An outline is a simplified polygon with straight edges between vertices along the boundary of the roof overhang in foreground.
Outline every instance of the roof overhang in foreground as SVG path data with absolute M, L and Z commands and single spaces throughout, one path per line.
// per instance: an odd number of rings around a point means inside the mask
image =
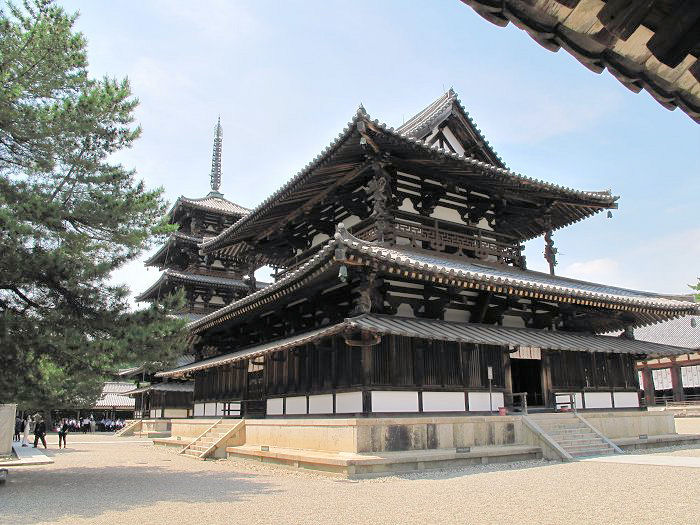
M 652 2 L 568 0 L 462 0 L 484 18 L 497 26 L 506 26 L 511 22 L 548 50 L 555 51 L 563 48 L 590 70 L 599 73 L 606 69 L 626 87 L 636 93 L 644 89 L 663 106 L 671 110 L 679 107 L 700 124 L 700 63 L 698 56 L 700 37 L 697 30 L 700 13 L 697 2 L 670 0 Z
M 538 347 L 542 349 L 553 350 L 598 352 L 665 357 L 688 353 L 688 349 L 684 348 L 617 337 L 521 328 L 508 328 L 492 325 L 462 323 L 374 314 L 365 314 L 339 323 L 279 340 L 258 345 L 155 374 L 159 377 L 173 377 L 262 356 L 268 353 L 301 346 L 335 334 L 361 332 L 379 335 L 395 335 L 434 340 L 502 346 L 514 350 L 520 347 Z
M 188 383 L 158 383 L 139 388 L 126 392 L 125 395 L 131 396 L 152 391 L 171 392 L 194 392 L 194 383 L 190 382 Z

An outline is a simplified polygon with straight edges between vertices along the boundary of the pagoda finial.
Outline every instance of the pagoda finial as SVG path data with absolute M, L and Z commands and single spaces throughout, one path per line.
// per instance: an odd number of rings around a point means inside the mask
M 219 116 L 215 130 L 212 159 L 211 180 L 211 187 L 212 191 L 218 193 L 220 188 L 222 171 L 221 173 L 222 161 L 222 146 L 223 132 Z

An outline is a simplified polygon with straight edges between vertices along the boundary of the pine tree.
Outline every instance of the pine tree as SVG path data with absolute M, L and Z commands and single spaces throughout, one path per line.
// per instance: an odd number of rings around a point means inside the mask
M 184 348 L 183 322 L 166 315 L 175 298 L 141 311 L 129 311 L 128 289 L 110 284 L 110 272 L 138 256 L 170 229 L 162 219 L 165 209 L 161 188 L 150 192 L 135 177 L 135 173 L 112 161 L 111 154 L 131 146 L 141 133 L 132 116 L 138 101 L 133 97 L 127 80 L 89 78 L 86 39 L 73 29 L 76 18 L 49 0 L 26 0 L 22 6 L 9 4 L 0 11 L 0 402 L 12 401 L 33 407 L 47 406 L 57 407 L 95 400 L 103 381 L 120 366 L 147 361 L 168 365 Z

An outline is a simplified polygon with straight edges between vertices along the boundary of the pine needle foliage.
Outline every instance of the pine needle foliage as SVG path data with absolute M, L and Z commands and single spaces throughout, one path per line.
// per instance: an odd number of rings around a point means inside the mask
M 26 0 L 22 5 L 8 4 L 0 8 L 0 402 L 13 401 L 28 406 L 68 406 L 96 399 L 103 381 L 120 366 L 144 362 L 171 363 L 184 349 L 183 322 L 166 314 L 183 297 L 174 297 L 144 310 L 130 311 L 127 288 L 111 284 L 109 274 L 156 243 L 172 228 L 163 221 L 165 206 L 161 189 L 148 190 L 133 171 L 113 162 L 113 154 L 131 146 L 142 131 L 134 122 L 134 111 L 139 101 L 133 96 L 127 79 L 91 78 L 88 73 L 87 44 L 83 35 L 73 29 L 76 17 L 49 0 Z

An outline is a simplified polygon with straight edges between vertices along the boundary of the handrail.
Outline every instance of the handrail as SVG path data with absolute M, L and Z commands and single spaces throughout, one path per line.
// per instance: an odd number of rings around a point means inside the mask
M 582 417 L 579 413 L 575 412 L 574 415 L 581 421 L 600 438 L 610 446 L 614 449 L 615 453 L 624 454 L 624 453 L 616 444 L 590 424 L 587 420 Z
M 211 430 L 215 427 L 221 422 L 223 421 L 223 418 L 222 418 L 218 420 L 212 425 L 203 433 L 199 435 L 196 439 L 186 445 L 179 453 L 182 454 L 193 445 L 203 437 Z
M 120 437 L 124 436 L 124 434 L 130 431 L 134 431 L 135 427 L 138 426 L 142 427 L 143 423 L 143 420 L 139 419 L 137 420 L 131 421 L 130 423 L 126 425 L 116 433 L 115 432 L 115 437 Z
M 536 422 L 526 415 L 522 415 L 522 421 L 530 430 L 536 434 L 560 455 L 563 460 L 570 461 L 574 460 L 573 456 L 570 454 L 546 433 Z
M 560 405 L 564 406 L 568 405 L 571 411 L 577 414 L 576 397 L 576 393 L 559 393 L 555 392 L 551 394 L 554 396 L 554 406 L 555 412 L 559 410 Z M 557 397 L 568 397 L 569 400 L 560 402 L 557 401 Z
M 222 436 L 207 449 L 200 454 L 199 458 L 204 458 L 208 456 L 210 452 L 216 449 L 221 442 L 228 439 L 231 435 L 239 430 L 242 425 L 243 427 L 245 423 L 245 419 L 241 419 L 224 435 Z

